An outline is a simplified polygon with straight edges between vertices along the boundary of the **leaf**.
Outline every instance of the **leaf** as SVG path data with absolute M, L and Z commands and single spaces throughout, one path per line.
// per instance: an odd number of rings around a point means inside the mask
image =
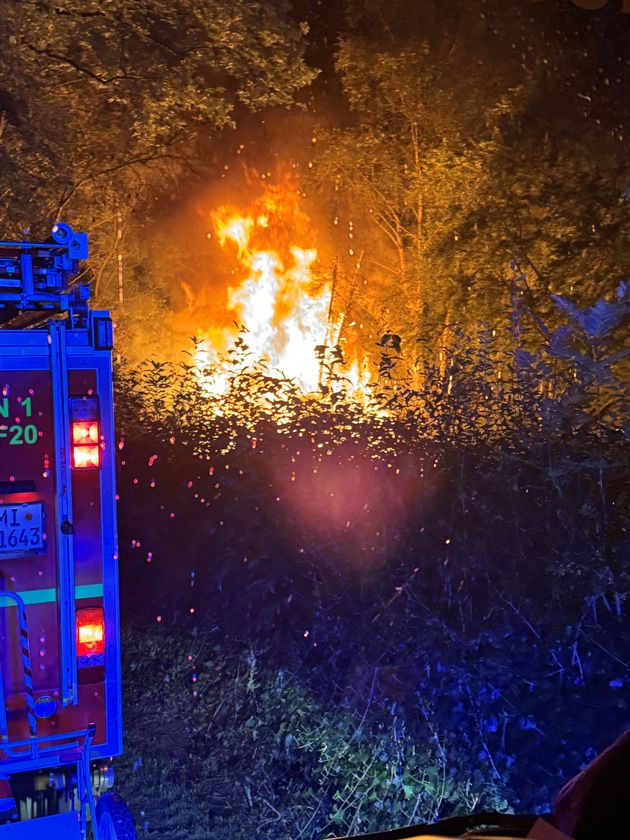
M 618 305 L 616 299 L 609 303 L 602 299 L 585 312 L 583 318 L 583 327 L 586 332 L 594 338 L 605 338 L 618 325 L 625 314 L 622 307 Z
M 581 326 L 583 317 L 582 311 L 566 298 L 560 295 L 551 294 L 551 297 L 558 308 L 573 321 Z
M 534 355 L 521 348 L 517 348 L 515 352 L 515 360 L 518 366 L 522 368 L 531 368 L 537 360 L 537 357 Z

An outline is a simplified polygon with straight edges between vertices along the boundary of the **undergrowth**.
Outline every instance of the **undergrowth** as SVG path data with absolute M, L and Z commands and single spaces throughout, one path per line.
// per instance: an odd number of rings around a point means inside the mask
M 116 761 L 119 783 L 138 819 L 141 838 L 317 838 L 378 830 L 481 810 L 544 812 L 558 787 L 629 723 L 630 639 L 624 629 L 628 607 L 630 421 L 625 356 L 616 338 L 628 315 L 628 291 L 622 283 L 616 297 L 581 312 L 559 298 L 567 323 L 526 333 L 517 315 L 508 341 L 495 346 L 489 331 L 454 335 L 448 354 L 423 360 L 421 388 L 406 382 L 397 341 L 381 342 L 388 361 L 366 407 L 346 396 L 342 377 L 332 378 L 319 397 L 303 397 L 290 381 L 276 378 L 260 364 L 234 368 L 230 390 L 218 398 L 207 394 L 192 363 L 176 368 L 156 362 L 119 373 L 117 407 L 120 447 L 120 544 L 125 640 L 126 755 Z

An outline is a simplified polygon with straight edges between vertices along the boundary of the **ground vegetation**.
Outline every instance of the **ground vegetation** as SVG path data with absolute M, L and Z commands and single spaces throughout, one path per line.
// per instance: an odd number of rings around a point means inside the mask
M 540 326 L 538 347 L 524 346 L 525 311 L 514 312 L 511 355 L 494 364 L 490 335 L 460 333 L 445 370 L 435 365 L 421 391 L 375 388 L 369 405 L 359 405 L 345 394 L 342 375 L 322 399 L 303 398 L 289 381 L 273 378 L 262 364 L 238 369 L 221 398 L 203 392 L 196 367 L 153 364 L 118 371 L 120 532 L 125 656 L 126 749 L 116 763 L 119 780 L 147 837 L 327 837 L 421 823 L 482 809 L 521 813 L 544 813 L 559 787 L 627 724 L 630 651 L 625 625 L 628 606 L 628 490 L 630 414 L 614 335 L 628 323 L 628 287 L 621 283 L 615 296 L 584 309 L 557 297 L 558 327 Z M 245 335 L 235 354 L 247 352 Z

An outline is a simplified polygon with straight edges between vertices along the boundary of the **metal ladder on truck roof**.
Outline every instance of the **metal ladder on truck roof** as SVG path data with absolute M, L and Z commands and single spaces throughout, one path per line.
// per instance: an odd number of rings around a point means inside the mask
M 68 312 L 71 320 L 87 317 L 88 284 L 71 284 L 71 279 L 79 274 L 78 261 L 88 257 L 88 244 L 87 233 L 74 233 L 69 225 L 58 222 L 53 228 L 50 239 L 42 243 L 0 241 L 0 325 L 18 329 L 33 326 L 59 313 Z

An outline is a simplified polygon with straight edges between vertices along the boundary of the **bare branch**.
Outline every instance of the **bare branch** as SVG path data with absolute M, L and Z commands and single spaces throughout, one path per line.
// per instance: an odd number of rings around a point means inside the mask
M 27 47 L 30 51 L 38 55 L 47 57 L 64 65 L 69 66 L 78 72 L 90 78 L 100 85 L 105 87 L 116 81 L 127 80 L 129 77 L 125 74 L 120 74 L 112 76 L 108 78 L 104 78 L 66 56 L 58 54 L 48 49 L 44 50 L 40 50 L 28 43 Z

